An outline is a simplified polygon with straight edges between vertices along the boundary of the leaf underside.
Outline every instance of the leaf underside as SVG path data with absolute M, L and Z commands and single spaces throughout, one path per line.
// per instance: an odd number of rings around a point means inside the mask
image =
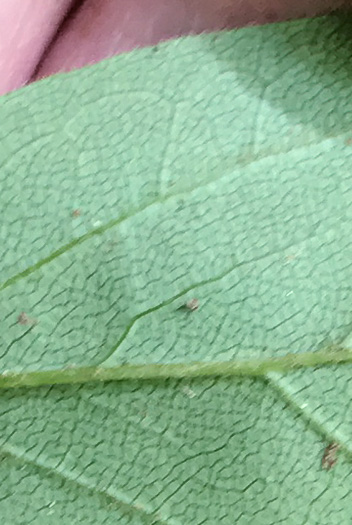
M 7 377 L 89 367 L 152 366 L 218 362 L 269 361 L 293 354 L 303 360 L 306 352 L 324 353 L 328 348 L 351 347 L 350 293 L 352 249 L 349 232 L 352 220 L 352 78 L 349 20 L 330 17 L 187 38 L 124 55 L 83 70 L 51 78 L 0 99 L 0 242 L 2 246 L 0 296 L 0 371 Z M 0 513 L 6 524 L 91 523 L 265 525 L 350 523 L 350 459 L 352 455 L 351 364 L 292 372 L 285 376 L 272 371 L 262 378 L 174 378 L 2 390 L 0 397 Z M 327 472 L 321 469 L 321 459 L 328 441 L 340 443 L 337 466 Z M 196 312 L 179 308 L 194 297 L 200 301 Z

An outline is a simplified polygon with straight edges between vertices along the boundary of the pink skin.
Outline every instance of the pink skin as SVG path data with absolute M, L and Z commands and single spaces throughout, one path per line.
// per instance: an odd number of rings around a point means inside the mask
M 13 90 L 31 81 L 62 71 L 68 71 L 141 46 L 154 45 L 161 41 L 183 35 L 243 26 L 251 24 L 261 24 L 301 17 L 322 14 L 343 5 L 352 4 L 352 0 L 172 0 L 68 0 L 45 0 L 44 2 L 32 0 L 0 0 L 0 95 Z

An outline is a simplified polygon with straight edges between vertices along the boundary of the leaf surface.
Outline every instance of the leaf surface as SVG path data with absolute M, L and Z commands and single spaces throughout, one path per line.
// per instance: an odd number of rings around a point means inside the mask
M 46 80 L 0 99 L 1 259 L 0 307 L 1 311 L 0 366 L 7 373 L 99 365 L 106 368 L 123 364 L 183 363 L 270 358 L 350 344 L 351 221 L 352 95 L 348 22 L 332 17 L 188 38 L 123 55 L 90 68 Z M 307 370 L 284 376 L 272 372 L 260 379 L 172 379 L 4 390 L 0 396 L 1 462 L 0 511 L 10 523 L 58 523 L 209 524 L 316 524 L 347 523 L 350 518 L 351 393 L 350 364 L 318 370 Z M 330 472 L 321 470 L 321 458 L 329 439 L 342 445 L 338 463 Z M 196 296 L 201 306 L 193 313 L 179 307 Z

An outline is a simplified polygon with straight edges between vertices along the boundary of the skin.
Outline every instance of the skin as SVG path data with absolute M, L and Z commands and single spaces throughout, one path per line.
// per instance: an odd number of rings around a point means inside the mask
M 339 7 L 352 6 L 352 0 L 248 0 L 128 0 L 59 0 L 1 0 L 0 5 L 0 95 L 14 90 L 30 82 L 58 72 L 69 71 L 101 60 L 105 58 L 143 46 L 154 45 L 163 40 L 185 35 L 255 24 L 269 23 L 296 18 L 324 14 Z

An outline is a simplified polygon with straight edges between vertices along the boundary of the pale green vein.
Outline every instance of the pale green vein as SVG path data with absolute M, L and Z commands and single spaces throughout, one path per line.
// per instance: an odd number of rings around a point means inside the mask
M 186 190 L 179 192 L 166 194 L 165 196 L 151 201 L 146 204 L 134 209 L 132 212 L 124 214 L 107 222 L 107 223 L 95 228 L 65 244 L 47 256 L 8 279 L 0 285 L 0 292 L 5 289 L 30 275 L 63 254 L 90 239 L 98 235 L 102 234 L 116 226 L 144 211 L 150 207 L 158 204 L 162 204 L 168 201 L 169 199 L 183 195 L 187 195 L 219 179 L 224 177 L 223 173 L 220 177 L 213 177 L 208 179 L 202 184 L 197 185 Z
M 157 311 L 179 299 L 190 291 L 206 285 L 214 283 L 220 280 L 229 274 L 237 268 L 247 263 L 248 262 L 240 262 L 232 266 L 220 274 L 212 278 L 195 283 L 182 290 L 182 291 L 170 298 L 140 313 L 133 317 L 114 346 L 110 349 L 108 353 L 104 358 L 99 364 L 98 366 L 101 365 L 116 351 L 126 338 L 133 327 L 138 320 L 156 311 Z
M 156 515 L 151 511 L 146 509 L 143 505 L 137 502 L 130 502 L 126 495 L 119 490 L 99 489 L 89 479 L 82 475 L 76 475 L 64 469 L 47 465 L 37 457 L 33 459 L 25 450 L 21 451 L 17 448 L 7 443 L 3 443 L 0 448 L 1 452 L 4 456 L 9 458 L 16 463 L 33 467 L 37 470 L 55 478 L 84 489 L 92 494 L 96 494 L 102 496 L 108 501 L 114 503 L 124 514 L 132 516 L 135 513 L 150 520 L 153 525 L 167 525 L 169 522 Z
M 206 187 L 206 186 L 229 176 L 228 171 L 217 176 L 207 178 L 201 183 L 178 192 L 167 194 L 138 207 L 131 211 L 109 221 L 105 224 L 99 226 L 63 245 L 59 248 L 29 267 L 9 278 L 0 285 L 0 292 L 12 285 L 32 274 L 39 269 L 75 247 L 96 236 L 100 235 L 151 207 L 157 204 L 162 204 L 173 198 L 179 197 L 183 195 L 188 195 L 197 190 Z M 282 152 L 259 156 L 258 154 L 253 160 L 247 163 L 250 164 L 272 156 L 276 156 Z M 235 169 L 243 166 L 243 162 L 240 162 L 231 168 Z
M 308 425 L 314 431 L 328 443 L 337 442 L 344 453 L 351 461 L 352 458 L 352 450 L 346 441 L 343 441 L 336 431 L 330 431 L 311 413 L 307 413 L 307 410 L 303 409 L 293 396 L 278 382 L 274 371 L 270 371 L 267 375 L 266 382 L 272 389 L 276 391 L 279 395 Z
M 47 256 L 43 258 L 36 263 L 28 267 L 24 270 L 11 277 L 1 284 L 0 285 L 0 292 L 12 285 L 25 278 L 60 256 L 72 249 L 82 244 L 86 241 L 94 237 L 102 234 L 116 226 L 144 211 L 153 205 L 165 203 L 169 199 L 183 195 L 187 195 L 198 189 L 211 183 L 225 176 L 223 175 L 220 177 L 212 178 L 199 185 L 190 188 L 177 193 L 171 193 L 147 203 L 147 204 L 134 209 L 131 213 L 127 213 L 111 220 L 105 224 L 93 229 L 65 244 Z
M 170 364 L 123 364 L 107 368 L 96 366 L 70 368 L 23 372 L 14 372 L 4 371 L 0 376 L 0 388 L 31 387 L 46 385 L 84 383 L 96 381 L 148 380 L 153 379 L 186 378 L 245 376 L 262 376 L 270 372 L 286 373 L 303 368 L 311 368 L 348 363 L 352 363 L 352 349 L 346 348 L 331 348 L 321 351 L 306 352 L 297 354 L 288 354 L 278 357 L 263 359 L 238 360 L 218 362 L 197 362 Z
M 9 278 L 0 285 L 0 292 L 5 289 L 30 275 L 55 259 L 75 247 L 83 243 L 91 238 L 101 234 L 122 222 L 132 216 L 133 214 L 126 214 L 114 219 L 113 219 L 107 223 L 98 227 L 67 243 L 40 260 L 36 263 L 28 267 L 24 270 Z M 144 206 L 146 207 L 135 210 L 134 214 L 142 210 L 148 206 Z
M 103 364 L 120 346 L 126 338 L 137 321 L 146 316 L 156 311 L 157 311 L 179 299 L 192 290 L 195 290 L 201 287 L 212 284 L 222 279 L 230 274 L 236 269 L 245 265 L 254 263 L 265 258 L 279 254 L 287 250 L 292 244 L 283 247 L 278 250 L 267 253 L 252 259 L 238 262 L 228 268 L 220 274 L 208 279 L 192 284 L 174 296 L 140 313 L 133 317 L 126 327 L 121 336 L 113 347 L 109 351 L 105 357 L 101 360 L 98 366 Z M 306 238 L 302 239 L 300 243 L 304 242 L 313 237 L 310 233 Z

